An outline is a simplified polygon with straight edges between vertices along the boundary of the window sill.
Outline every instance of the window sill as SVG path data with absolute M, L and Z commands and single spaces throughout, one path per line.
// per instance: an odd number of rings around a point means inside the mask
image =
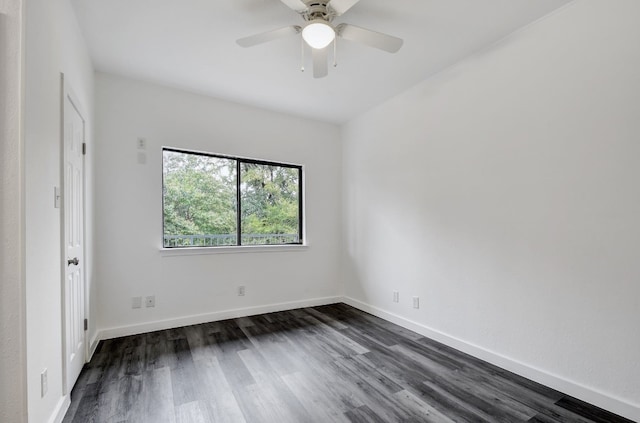
M 169 257 L 176 256 L 206 255 L 219 254 L 269 253 L 276 252 L 300 252 L 308 249 L 308 244 L 302 244 L 300 245 L 268 245 L 246 246 L 209 247 L 201 247 L 167 248 L 161 247 L 159 250 L 161 255 Z

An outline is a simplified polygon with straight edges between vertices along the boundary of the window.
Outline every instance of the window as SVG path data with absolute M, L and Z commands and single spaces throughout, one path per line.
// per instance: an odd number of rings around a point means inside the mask
M 302 167 L 293 165 L 165 148 L 163 152 L 163 244 L 164 248 L 298 244 L 302 244 Z

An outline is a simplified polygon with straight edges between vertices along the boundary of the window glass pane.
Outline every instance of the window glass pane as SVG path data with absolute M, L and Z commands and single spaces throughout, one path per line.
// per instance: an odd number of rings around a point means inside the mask
M 299 190 L 300 170 L 297 168 L 249 163 L 242 162 L 240 166 L 241 176 L 241 213 L 242 245 L 287 244 L 300 243 L 300 221 L 299 208 L 300 194 Z
M 164 222 L 164 247 L 214 246 L 237 245 L 237 205 L 236 160 L 196 154 L 163 150 L 163 200 Z

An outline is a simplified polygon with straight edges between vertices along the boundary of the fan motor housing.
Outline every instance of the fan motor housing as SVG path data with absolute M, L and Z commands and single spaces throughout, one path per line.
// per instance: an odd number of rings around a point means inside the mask
M 327 6 L 329 1 L 323 1 L 311 0 L 306 2 L 308 9 L 303 15 L 304 19 L 308 21 L 319 19 L 330 22 L 334 17 L 330 10 Z

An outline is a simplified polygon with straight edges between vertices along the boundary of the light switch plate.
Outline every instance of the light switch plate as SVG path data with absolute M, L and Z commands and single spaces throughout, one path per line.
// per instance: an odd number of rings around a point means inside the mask
M 138 296 L 139 297 L 132 297 L 132 308 L 134 309 L 138 309 L 142 307 L 142 297 Z

